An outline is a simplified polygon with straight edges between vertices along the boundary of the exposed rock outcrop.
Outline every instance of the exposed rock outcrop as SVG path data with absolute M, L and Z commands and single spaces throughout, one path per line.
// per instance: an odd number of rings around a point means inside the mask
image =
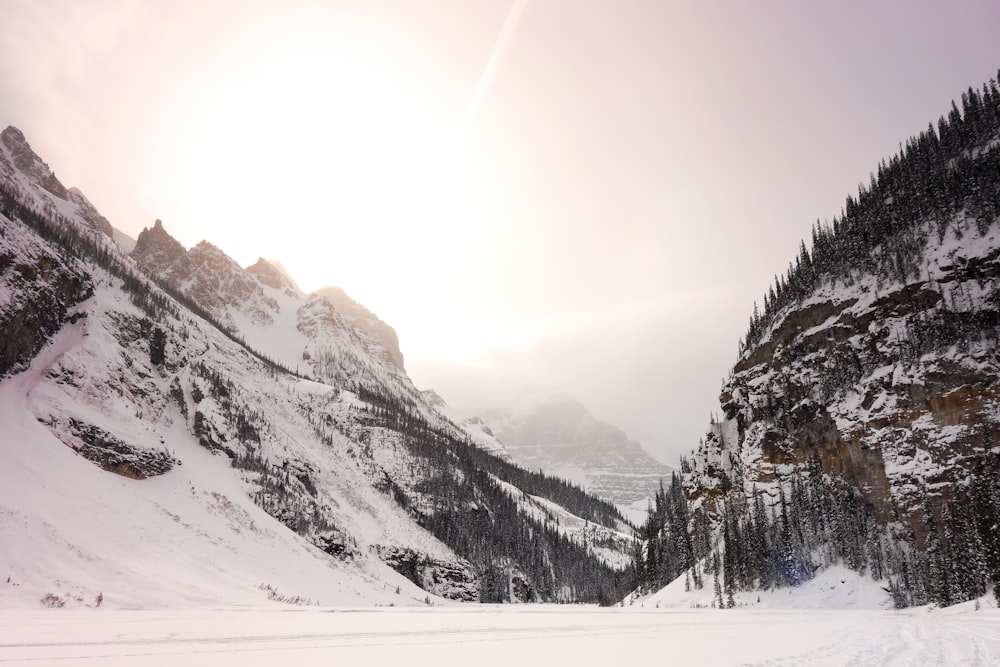
M 72 317 L 80 317 L 69 314 L 72 308 L 92 295 L 93 285 L 88 275 L 73 263 L 53 255 L 37 245 L 27 240 L 18 247 L 0 251 L 0 332 L 0 378 L 25 368 L 51 337 Z
M 164 449 L 149 449 L 130 444 L 101 428 L 74 418 L 56 420 L 47 424 L 54 434 L 82 456 L 98 465 L 103 469 L 128 478 L 139 480 L 163 474 L 171 470 L 179 461 Z
M 450 599 L 469 602 L 478 601 L 480 597 L 478 578 L 475 573 L 466 563 L 455 561 L 446 561 L 434 559 L 410 549 L 380 546 L 376 549 L 381 560 L 418 586 L 437 595 Z

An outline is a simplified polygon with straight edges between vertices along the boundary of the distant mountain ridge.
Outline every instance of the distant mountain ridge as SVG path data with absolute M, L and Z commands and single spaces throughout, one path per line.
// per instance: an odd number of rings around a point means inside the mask
M 483 420 L 516 462 L 530 469 L 538 469 L 580 484 L 590 492 L 623 507 L 639 504 L 643 506 L 652 498 L 662 482 L 668 482 L 674 469 L 656 460 L 618 428 L 595 419 L 580 402 L 566 393 L 551 392 L 518 409 L 484 411 Z

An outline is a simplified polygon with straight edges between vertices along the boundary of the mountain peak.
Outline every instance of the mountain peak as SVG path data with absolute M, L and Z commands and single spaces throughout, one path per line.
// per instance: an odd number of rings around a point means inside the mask
M 447 405 L 444 399 L 434 389 L 430 388 L 420 392 L 427 403 L 433 407 L 439 407 Z
M 190 273 L 191 269 L 186 250 L 183 245 L 167 232 L 161 220 L 157 219 L 152 228 L 145 228 L 140 232 L 130 256 L 145 270 L 151 274 L 175 283 L 184 280 Z
M 514 461 L 528 469 L 542 469 L 547 473 L 578 483 L 597 495 L 618 504 L 621 509 L 631 505 L 637 509 L 636 517 L 642 517 L 648 499 L 654 495 L 662 479 L 669 478 L 673 470 L 652 457 L 619 428 L 596 419 L 579 400 L 564 391 L 550 390 L 529 393 L 522 397 L 517 408 L 486 411 L 482 418 L 509 453 Z
M 11 142 L 26 143 L 24 134 L 21 130 L 14 126 L 11 125 L 6 127 L 1 134 L 0 132 L 0 137 L 5 143 L 9 141 Z
M 223 261 L 228 264 L 232 264 L 237 266 L 237 268 L 242 269 L 227 253 L 217 246 L 206 240 L 201 240 L 192 248 L 190 252 L 197 255 L 203 255 L 208 258 L 218 261 Z
M 316 290 L 313 294 L 327 299 L 334 308 L 358 330 L 373 337 L 377 343 L 387 350 L 392 361 L 400 370 L 405 370 L 402 352 L 399 347 L 398 337 L 394 329 L 361 304 L 348 296 L 344 290 L 338 287 L 328 286 Z
M 27 141 L 23 132 L 14 126 L 8 126 L 0 135 L 0 143 L 10 158 L 10 164 L 30 186 L 40 192 L 72 204 L 76 206 L 76 214 L 83 224 L 114 239 L 114 231 L 109 221 L 100 214 L 78 188 L 67 188 L 62 184 L 49 167 L 35 152 Z
M 291 290 L 293 293 L 298 291 L 297 285 L 280 263 L 276 261 L 270 261 L 260 256 L 256 263 L 246 268 L 246 272 L 256 277 L 258 281 L 265 285 L 274 289 L 283 290 Z
M 137 239 L 137 249 L 140 244 L 144 246 L 154 242 L 175 244 L 186 251 L 183 247 L 165 228 L 161 220 L 156 219 L 152 228 L 145 227 L 140 233 Z
M 42 188 L 51 194 L 63 200 L 70 201 L 69 193 L 63 184 L 59 181 L 46 163 L 36 154 L 27 141 L 22 131 L 13 126 L 8 126 L 0 135 L 0 140 L 9 152 L 13 163 L 17 170 L 27 177 L 31 184 Z

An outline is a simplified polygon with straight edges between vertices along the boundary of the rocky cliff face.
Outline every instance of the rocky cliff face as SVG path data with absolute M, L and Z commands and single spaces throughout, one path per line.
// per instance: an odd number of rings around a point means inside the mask
M 351 298 L 342 289 L 335 287 L 325 287 L 318 290 L 313 294 L 326 298 L 337 311 L 356 329 L 372 339 L 376 344 L 387 352 L 392 363 L 401 370 L 405 370 L 402 352 L 400 351 L 398 337 L 395 330 L 362 305 Z
M 93 285 L 90 277 L 77 262 L 60 257 L 32 239 L 9 233 L 6 228 L 0 228 L 0 235 L 4 240 L 0 253 L 0 331 L 4 332 L 0 340 L 0 378 L 24 369 L 54 334 L 68 321 L 83 315 L 70 313 L 72 308 L 93 295 Z
M 266 296 L 255 275 L 243 270 L 236 262 L 217 247 L 204 240 L 188 251 L 166 231 L 161 221 L 157 220 L 152 229 L 146 228 L 140 234 L 130 255 L 145 272 L 187 296 L 202 308 L 223 323 L 230 332 L 237 333 L 240 329 L 239 317 L 244 316 L 256 323 L 267 325 L 273 322 L 273 315 L 279 308 L 275 300 Z
M 672 469 L 653 458 L 617 427 L 598 421 L 577 401 L 567 394 L 556 394 L 545 397 L 538 404 L 519 410 L 498 410 L 485 412 L 483 419 L 514 461 L 530 469 L 539 469 L 582 485 L 589 491 L 620 506 L 642 505 L 655 494 L 662 481 L 669 481 Z
M 940 236 L 929 224 L 918 229 L 925 261 L 918 277 L 905 282 L 887 281 L 874 275 L 861 275 L 850 284 L 837 282 L 826 285 L 800 303 L 781 312 L 763 340 L 742 355 L 720 397 L 722 417 L 712 428 L 692 459 L 687 481 L 692 496 L 711 498 L 732 484 L 749 493 L 753 486 L 767 486 L 818 458 L 824 472 L 842 478 L 860 492 L 881 523 L 901 522 L 922 541 L 926 531 L 921 515 L 928 494 L 940 503 L 955 500 L 955 491 L 968 480 L 977 461 L 1000 441 L 1000 359 L 996 354 L 1000 299 L 1000 228 L 995 223 L 981 232 L 971 219 L 955 218 Z
M 972 471 L 988 462 L 1000 443 L 1000 158 L 1000 92 L 993 81 L 980 93 L 971 89 L 963 95 L 963 107 L 908 141 L 901 154 L 881 164 L 877 178 L 849 199 L 840 219 L 814 228 L 811 250 L 802 243 L 800 255 L 766 295 L 764 313 L 754 312 L 744 348 L 720 396 L 721 414 L 687 465 L 685 483 L 691 496 L 711 507 L 730 490 L 746 495 L 755 487 L 768 488 L 813 464 L 827 476 L 847 482 L 881 525 L 923 547 L 943 508 L 968 502 Z
M 192 272 L 191 262 L 183 245 L 166 231 L 161 220 L 157 219 L 152 228 L 144 228 L 136 240 L 136 244 L 130 254 L 138 265 L 169 284 L 180 285 L 190 279 Z

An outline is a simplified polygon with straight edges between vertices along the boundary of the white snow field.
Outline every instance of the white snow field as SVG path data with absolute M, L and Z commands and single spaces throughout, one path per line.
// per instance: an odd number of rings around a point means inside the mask
M 257 665 L 408 665 L 571 665 L 575 667 L 640 664 L 644 661 L 674 665 L 767 665 L 771 667 L 801 665 L 1000 665 L 1000 612 L 994 609 L 879 611 L 656 609 L 519 605 L 426 608 L 338 609 L 302 608 L 138 611 L 132 610 L 5 610 L 0 613 L 0 664 L 61 665 L 201 665 L 250 667 Z

